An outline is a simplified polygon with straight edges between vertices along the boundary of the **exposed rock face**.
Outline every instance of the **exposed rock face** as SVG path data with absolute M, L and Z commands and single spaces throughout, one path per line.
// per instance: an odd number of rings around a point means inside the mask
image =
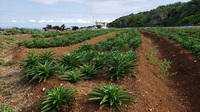
M 163 12 L 161 13 L 157 13 L 150 16 L 148 20 L 151 22 L 154 21 L 160 21 L 168 17 L 168 13 L 167 12 Z

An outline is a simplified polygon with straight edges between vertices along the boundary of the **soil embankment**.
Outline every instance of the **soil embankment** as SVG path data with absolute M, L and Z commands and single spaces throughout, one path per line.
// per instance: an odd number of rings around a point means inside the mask
M 179 101 L 181 101 L 185 109 L 183 110 L 190 112 L 198 112 L 200 109 L 200 72 L 199 74 L 200 67 L 200 63 L 194 55 L 193 53 L 185 49 L 179 44 L 167 38 L 162 37 L 148 32 L 143 32 L 143 34 L 146 38 L 150 38 L 153 42 L 154 45 L 158 46 L 159 53 L 159 57 L 162 59 L 166 59 L 171 61 L 172 62 L 170 72 L 176 73 L 176 75 L 171 77 L 166 80 L 166 86 L 168 86 L 171 90 L 175 92 L 175 95 L 179 97 Z M 173 106 L 172 102 L 171 102 L 170 106 Z M 177 112 L 181 111 L 177 110 Z

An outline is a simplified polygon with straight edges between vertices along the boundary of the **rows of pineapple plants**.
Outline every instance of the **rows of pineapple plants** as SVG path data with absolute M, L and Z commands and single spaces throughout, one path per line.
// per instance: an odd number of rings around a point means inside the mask
M 32 35 L 33 38 L 49 38 L 61 36 L 68 35 L 78 34 L 80 32 L 84 32 L 82 31 L 66 31 L 62 32 L 58 31 L 53 31 L 51 32 L 47 32 L 37 33 Z
M 65 33 L 49 33 L 48 36 L 53 36 L 52 38 L 47 40 L 48 39 L 41 38 L 37 37 L 39 38 L 34 38 L 34 39 L 30 41 L 26 40 L 19 42 L 18 45 L 22 46 L 26 46 L 28 48 L 46 48 L 53 47 L 68 46 L 74 44 L 79 43 L 88 39 L 91 39 L 92 38 L 100 35 L 109 33 L 115 31 L 115 29 L 110 29 L 108 30 L 93 30 L 79 31 L 75 34 Z M 59 36 L 59 38 L 55 38 L 57 37 Z M 63 35 L 60 35 L 61 34 Z
M 52 32 L 47 32 L 37 33 L 32 35 L 33 38 L 46 38 L 55 37 L 63 35 L 66 35 L 70 33 L 68 32 L 61 32 L 56 31 Z
M 186 35 L 185 32 L 176 32 L 175 28 L 174 30 L 175 32 L 168 31 L 170 30 L 166 28 L 149 28 L 147 29 L 143 29 L 144 31 L 148 31 L 158 35 L 162 35 L 160 36 L 166 37 L 182 45 L 183 46 L 187 49 L 191 51 L 197 55 L 199 58 L 200 56 L 200 38 L 198 38 Z M 192 29 L 187 29 L 190 30 Z
M 199 33 L 200 29 L 198 28 L 170 28 L 171 31 L 174 31 L 178 33 L 179 32 L 183 33 L 181 34 L 186 34 L 186 35 L 198 38 L 200 38 L 200 31 Z
M 161 30 L 165 32 L 168 32 L 177 34 L 181 36 L 188 36 L 196 38 L 200 38 L 200 31 L 199 33 L 200 29 L 198 28 L 162 28 Z
M 137 56 L 135 50 L 141 43 L 140 33 L 134 29 L 128 29 L 121 32 L 115 35 L 109 36 L 107 40 L 103 42 L 100 42 L 94 45 L 88 44 L 83 44 L 74 51 L 72 52 L 68 52 L 61 56 L 59 59 L 55 58 L 53 53 L 46 51 L 38 55 L 33 52 L 29 53 L 26 60 L 22 64 L 26 69 L 24 75 L 28 82 L 39 81 L 39 82 L 48 80 L 49 77 L 56 75 L 62 80 L 68 81 L 72 83 L 77 83 L 84 80 L 90 80 L 104 77 L 113 80 L 119 80 L 124 78 L 128 76 L 132 72 L 133 68 L 136 64 Z M 130 104 L 136 99 L 131 96 L 131 92 L 125 90 L 121 87 L 116 86 L 111 84 L 104 84 L 103 87 L 96 87 L 88 94 L 89 98 L 88 100 L 95 101 L 100 103 L 100 108 L 104 108 L 102 107 L 107 106 L 115 107 L 116 111 L 120 112 L 119 105 L 126 104 Z M 54 90 L 49 90 L 43 95 L 44 99 L 41 104 L 41 109 L 43 112 L 50 111 L 57 111 L 61 109 L 67 103 L 74 103 L 77 96 L 75 91 L 70 90 L 71 86 L 66 88 L 60 86 L 53 89 Z

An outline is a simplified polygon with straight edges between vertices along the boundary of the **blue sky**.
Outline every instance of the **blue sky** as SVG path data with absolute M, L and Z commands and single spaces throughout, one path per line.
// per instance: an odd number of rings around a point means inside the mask
M 76 25 L 77 26 L 84 26 L 93 25 L 95 21 L 107 21 L 109 22 L 114 20 L 119 17 L 127 15 L 133 13 L 135 14 L 139 12 L 146 11 L 150 10 L 159 6 L 177 2 L 181 1 L 182 2 L 187 2 L 191 0 L 134 0 L 0 0 L 0 27 L 4 28 L 7 27 L 16 27 L 37 28 L 41 28 L 47 25 L 47 24 L 58 25 L 64 24 L 68 27 Z

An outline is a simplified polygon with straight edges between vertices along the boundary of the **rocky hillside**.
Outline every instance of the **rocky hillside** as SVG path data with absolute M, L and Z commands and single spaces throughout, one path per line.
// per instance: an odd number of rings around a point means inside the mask
M 195 25 L 200 25 L 200 0 L 191 0 L 190 2 L 184 3 L 179 2 L 172 4 L 160 6 L 155 9 L 149 10 L 151 11 L 141 12 L 136 14 L 132 14 L 125 16 L 119 18 L 110 23 L 111 28 L 112 27 L 116 27 L 120 28 L 125 27 L 139 27 L 163 26 L 176 26 Z

